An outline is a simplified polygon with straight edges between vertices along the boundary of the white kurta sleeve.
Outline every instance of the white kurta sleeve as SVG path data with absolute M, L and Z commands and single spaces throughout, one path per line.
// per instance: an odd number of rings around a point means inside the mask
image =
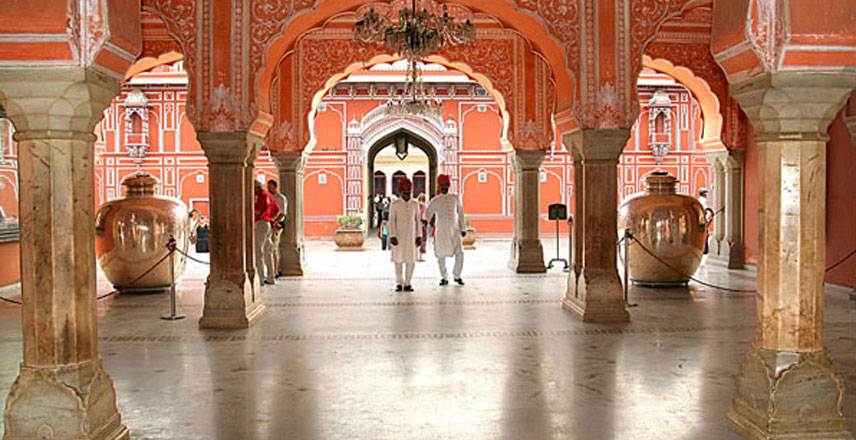
M 419 206 L 417 205 L 414 211 L 414 237 L 422 237 L 421 218 Z
M 460 197 L 456 197 L 456 208 L 457 212 L 460 231 L 466 231 L 466 223 L 464 215 L 462 203 Z
M 388 226 L 387 224 L 388 236 L 391 238 L 397 237 L 398 229 L 397 224 L 397 216 L 398 218 L 396 206 L 391 206 L 389 211 Z
M 437 197 L 434 197 L 429 203 L 426 209 L 424 214 L 425 218 L 423 219 L 430 222 L 431 218 L 436 214 L 437 206 L 436 200 L 437 201 Z

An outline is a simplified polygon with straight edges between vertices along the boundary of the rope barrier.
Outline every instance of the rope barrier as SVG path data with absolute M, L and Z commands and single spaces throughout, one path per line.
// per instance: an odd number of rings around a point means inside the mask
M 177 250 L 181 252 L 174 243 L 172 243 L 167 245 L 168 253 L 147 270 L 127 284 L 133 284 L 137 282 L 157 268 L 159 266 Z M 114 290 L 103 295 L 97 296 L 95 300 L 99 301 L 115 295 L 119 293 L 119 290 Z M 21 301 L 11 299 L 0 296 L 0 301 L 2 301 L 17 305 L 23 305 Z
M 691 280 L 708 287 L 720 290 L 738 293 L 757 293 L 757 290 L 737 289 L 715 285 L 686 274 L 681 271 L 662 259 L 650 250 L 635 237 L 631 234 L 629 236 L 632 241 L 639 245 L 646 253 L 666 267 L 683 277 L 685 277 Z
M 212 263 L 205 261 L 201 260 L 193 257 L 184 251 L 180 249 L 176 248 L 177 251 L 182 255 L 188 259 L 198 263 L 206 265 L 210 265 Z

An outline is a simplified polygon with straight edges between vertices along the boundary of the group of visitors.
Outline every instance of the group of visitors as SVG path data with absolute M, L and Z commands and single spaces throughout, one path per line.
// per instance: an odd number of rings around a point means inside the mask
M 406 177 L 398 182 L 398 199 L 390 203 L 388 219 L 381 222 L 381 231 L 385 227 L 392 253 L 392 260 L 395 267 L 396 282 L 395 291 L 413 292 L 412 279 L 416 261 L 421 260 L 420 256 L 425 250 L 429 225 L 432 230 L 434 239 L 434 252 L 437 259 L 441 277 L 440 286 L 449 285 L 446 258 L 455 256 L 455 263 L 453 273 L 454 281 L 462 287 L 465 283 L 461 277 L 463 265 L 463 254 L 462 239 L 466 234 L 466 227 L 461 200 L 457 194 L 450 193 L 451 182 L 449 176 L 441 174 L 438 178 L 438 194 L 426 205 L 412 199 L 412 183 Z
M 274 286 L 276 278 L 283 275 L 278 271 L 280 256 L 279 245 L 283 228 L 284 229 L 288 208 L 287 198 L 281 193 L 275 180 L 269 180 L 265 189 L 262 183 L 256 180 L 254 190 L 254 198 L 255 224 L 254 228 L 256 269 L 264 284 Z

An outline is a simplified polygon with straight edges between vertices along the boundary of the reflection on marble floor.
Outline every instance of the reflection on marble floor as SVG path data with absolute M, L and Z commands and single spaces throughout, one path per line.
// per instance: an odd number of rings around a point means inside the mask
M 509 241 L 481 241 L 477 250 L 466 252 L 465 287 L 439 287 L 435 261 L 417 264 L 413 294 L 393 293 L 393 268 L 388 255 L 375 247 L 363 253 L 335 253 L 331 242 L 308 242 L 309 274 L 301 279 L 286 280 L 263 291 L 268 313 L 251 329 L 240 331 L 201 331 L 196 328 L 206 267 L 192 263 L 178 290 L 186 321 L 169 322 L 158 319 L 169 310 L 166 295 L 124 296 L 104 300 L 100 308 L 101 353 L 116 385 L 121 414 L 134 439 L 629 439 L 739 440 L 724 420 L 734 390 L 734 376 L 753 339 L 754 295 L 722 292 L 694 285 L 687 289 L 631 289 L 632 323 L 607 325 L 581 323 L 559 307 L 566 289 L 566 275 L 556 269 L 545 275 L 516 276 L 506 269 Z M 848 300 L 845 289 L 828 289 L 826 343 L 846 383 L 845 412 L 853 428 L 856 416 L 856 303 Z M 14 306 L 0 305 L 0 405 L 4 402 L 21 358 L 20 316 Z M 751 271 L 728 272 L 708 263 L 699 276 L 732 287 L 755 287 Z M 555 255 L 552 240 L 544 239 L 546 256 Z M 102 278 L 100 294 L 110 290 Z

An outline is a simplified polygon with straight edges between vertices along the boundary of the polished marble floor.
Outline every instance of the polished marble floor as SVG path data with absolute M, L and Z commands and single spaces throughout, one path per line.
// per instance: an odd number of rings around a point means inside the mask
M 688 289 L 631 289 L 631 324 L 583 324 L 560 308 L 567 277 L 558 268 L 545 275 L 516 276 L 505 269 L 509 241 L 480 241 L 476 251 L 466 251 L 465 287 L 439 287 L 435 262 L 418 263 L 413 294 L 394 293 L 389 255 L 375 247 L 360 253 L 336 253 L 329 242 L 308 242 L 309 275 L 263 289 L 268 312 L 252 329 L 240 331 L 201 331 L 196 328 L 206 267 L 193 263 L 180 283 L 179 300 L 188 319 L 169 323 L 158 318 L 169 310 L 166 295 L 122 296 L 106 299 L 100 304 L 100 350 L 115 383 L 120 411 L 134 439 L 420 439 L 739 440 L 723 419 L 734 390 L 734 376 L 754 336 L 754 297 L 750 294 L 728 293 L 692 284 Z M 856 421 L 856 303 L 848 299 L 846 289 L 828 289 L 826 342 L 847 386 L 845 410 L 852 427 Z M 16 307 L 0 304 L 0 406 L 15 378 L 21 354 L 20 318 Z M 727 271 L 705 264 L 699 277 L 738 288 L 754 288 L 752 271 Z M 547 258 L 555 252 L 550 240 L 545 240 Z M 110 289 L 101 279 L 101 293 Z

